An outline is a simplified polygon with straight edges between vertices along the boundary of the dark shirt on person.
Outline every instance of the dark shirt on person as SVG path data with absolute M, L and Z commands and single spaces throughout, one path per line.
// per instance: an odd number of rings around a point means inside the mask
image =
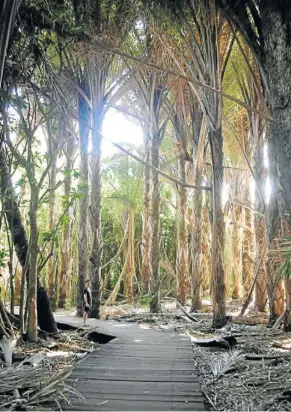
M 84 291 L 83 296 L 86 295 L 87 297 L 87 302 L 90 307 L 91 305 L 91 292 L 89 288 L 85 288 Z M 86 303 L 85 300 L 84 298 L 84 303 Z

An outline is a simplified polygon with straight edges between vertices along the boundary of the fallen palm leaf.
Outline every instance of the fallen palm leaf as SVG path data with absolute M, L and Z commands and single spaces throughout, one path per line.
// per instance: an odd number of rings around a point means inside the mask
M 53 410 L 48 406 L 53 402 L 61 410 L 60 403 L 64 402 L 69 403 L 69 394 L 73 393 L 80 398 L 83 398 L 75 389 L 65 384 L 65 381 L 70 374 L 75 364 L 71 365 L 57 373 L 47 372 L 38 367 L 33 368 L 25 366 L 21 364 L 16 367 L 9 367 L 0 372 L 0 410 L 19 410 L 19 408 L 26 410 L 39 410 L 44 407 L 47 410 Z
M 236 351 L 229 353 L 225 353 L 219 356 L 219 359 L 212 364 L 211 363 L 210 367 L 215 378 L 217 378 L 223 375 L 233 369 L 238 361 L 244 359 L 245 355 L 240 351 Z

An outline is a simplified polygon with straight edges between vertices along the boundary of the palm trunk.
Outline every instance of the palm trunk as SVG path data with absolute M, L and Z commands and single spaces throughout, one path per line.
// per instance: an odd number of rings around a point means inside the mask
M 286 221 L 290 228 L 291 224 L 291 170 L 290 166 L 291 150 L 291 141 L 290 137 L 291 123 L 290 81 L 291 77 L 291 52 L 290 35 L 291 23 L 290 19 L 291 11 L 291 6 L 290 2 L 279 2 L 275 0 L 260 2 L 260 12 L 262 21 L 263 55 L 263 65 L 269 81 L 268 85 L 269 89 L 266 93 L 267 100 L 271 111 L 272 120 L 270 123 L 268 133 L 269 141 L 268 145 L 274 162 L 274 166 L 271 170 L 275 184 L 271 189 L 277 188 L 277 192 L 279 212 L 282 222 Z M 291 319 L 287 319 L 288 325 L 291 329 Z
M 15 306 L 19 306 L 20 304 L 21 284 L 21 275 L 22 273 L 21 268 L 18 264 L 15 269 L 15 282 L 14 299 L 14 304 Z
M 155 170 L 151 170 L 151 181 L 152 185 L 151 190 L 151 243 L 150 247 L 151 269 L 152 278 L 151 281 L 151 296 L 150 311 L 156 313 L 160 311 L 160 287 L 159 270 L 160 248 L 160 193 L 159 174 Z M 159 168 L 159 136 L 154 132 L 152 136 L 151 153 L 151 163 L 154 167 Z
M 222 208 L 222 197 L 223 175 L 224 171 L 223 166 L 223 141 L 221 129 L 217 129 L 214 131 L 209 131 L 209 139 L 211 147 L 213 182 L 213 190 L 212 194 L 213 198 L 212 247 L 212 271 L 213 293 L 213 318 L 212 325 L 216 328 L 224 326 L 226 323 L 225 294 L 225 278 L 223 258 L 224 246 L 224 234 L 225 230 L 224 219 L 224 214 Z
M 225 242 L 224 249 L 224 260 L 225 282 L 225 289 L 226 299 L 229 299 L 232 293 L 232 291 L 230 287 L 231 277 L 231 272 L 233 263 L 232 248 L 232 235 L 231 228 L 229 225 L 225 225 L 225 239 L 224 244 Z
M 290 332 L 291 330 L 291 280 L 289 279 L 285 279 L 285 286 L 286 304 L 286 318 L 285 322 L 284 329 L 286 332 Z
M 69 295 L 67 292 L 68 285 L 71 279 L 72 271 L 72 215 L 70 209 L 68 211 L 68 221 L 63 231 L 60 249 L 60 261 L 59 292 L 58 307 L 61 309 L 65 308 L 67 298 Z M 69 171 L 66 175 L 64 179 L 64 194 L 66 199 L 68 199 L 71 193 L 72 179 L 71 171 L 73 166 L 75 149 L 75 138 L 70 134 L 68 134 L 66 144 L 66 170 Z
M 260 312 L 264 312 L 265 310 L 267 299 L 267 280 L 266 259 L 264 259 L 261 265 L 255 287 L 255 309 Z M 263 251 L 264 245 L 267 241 L 266 236 L 265 217 L 257 212 L 254 217 L 255 243 L 255 266 L 259 263 Z M 264 197 L 266 180 L 265 173 L 263 146 L 262 144 L 257 148 L 255 157 L 256 163 L 254 168 L 256 179 L 256 184 L 261 195 Z M 259 195 L 256 192 L 255 205 L 255 209 L 259 212 L 264 213 L 264 205 Z
M 240 223 L 241 208 L 237 205 L 233 205 L 233 212 L 234 222 L 232 226 L 232 248 L 233 260 L 232 265 L 233 263 L 232 270 L 233 277 L 232 294 L 232 299 L 240 299 L 240 292 L 241 270 L 241 243 L 240 228 L 239 221 Z
M 253 274 L 252 272 L 253 268 L 253 264 L 251 256 L 252 246 L 252 213 L 249 208 L 244 208 L 244 228 L 243 241 L 242 264 L 242 279 L 244 291 L 244 298 L 246 299 L 249 293 L 251 287 Z M 245 190 L 244 197 L 245 203 L 250 204 L 250 188 L 249 179 L 247 176 L 245 184 Z
M 274 148 L 275 143 L 273 140 L 269 140 L 268 145 L 268 162 L 270 183 L 272 190 L 266 213 L 268 250 L 279 250 L 278 240 L 281 228 L 280 223 L 279 210 L 277 197 L 277 193 L 275 190 L 275 185 L 277 170 L 277 161 Z M 269 301 L 269 323 L 271 324 L 283 313 L 284 307 L 284 302 L 282 284 L 279 271 L 282 261 L 280 254 L 275 256 L 269 256 L 267 262 L 267 289 Z
M 185 305 L 189 286 L 188 261 L 188 257 L 189 253 L 188 242 L 187 214 L 187 189 L 181 185 L 178 189 L 178 217 L 177 240 L 177 250 L 176 269 L 176 273 L 178 281 L 178 291 L 177 295 L 179 302 Z M 186 169 L 185 154 L 183 150 L 179 156 L 178 161 L 179 179 L 184 182 L 186 182 Z M 198 252 L 200 256 L 200 251 L 198 251 Z
M 233 256 L 233 263 L 232 272 L 233 276 L 232 295 L 232 299 L 239 299 L 240 297 L 240 285 L 241 271 L 239 263 L 241 261 L 240 244 L 240 239 L 238 226 L 235 223 L 232 229 L 232 238 L 233 250 L 232 248 Z
M 125 292 L 126 300 L 130 305 L 133 301 L 133 277 L 135 274 L 135 263 L 134 250 L 135 218 L 135 214 L 132 208 L 129 213 L 128 228 L 128 242 L 127 263 L 127 267 L 124 278 Z
M 191 280 L 192 298 L 191 311 L 196 311 L 202 309 L 202 283 L 206 276 L 207 268 L 203 251 L 203 247 L 206 247 L 206 238 L 204 238 L 205 233 L 203 229 L 207 223 L 203 217 L 203 194 L 201 190 L 195 190 L 193 196 L 193 224 L 191 230 Z M 202 119 L 202 115 L 201 110 L 193 110 L 191 115 L 192 119 L 193 139 L 192 146 L 193 144 L 194 185 L 199 186 L 201 185 L 203 179 L 204 157 L 204 152 L 206 135 L 205 130 L 205 123 Z
M 49 194 L 49 213 L 48 230 L 50 233 L 54 230 L 55 224 L 55 191 L 54 189 L 56 185 L 56 177 L 57 169 L 56 171 L 57 162 L 57 158 L 54 152 L 53 155 L 53 160 L 50 173 L 50 188 L 51 190 Z M 56 299 L 55 292 L 56 288 L 55 281 L 55 268 L 56 266 L 55 261 L 55 257 L 51 256 L 47 261 L 46 270 L 46 277 L 48 294 L 51 304 L 53 310 L 57 309 L 56 308 Z M 54 240 L 52 240 L 47 244 L 49 254 L 53 249 L 53 244 Z
M 90 218 L 93 235 L 93 244 L 90 258 L 91 266 L 92 298 L 91 316 L 98 319 L 100 318 L 101 296 L 101 274 L 102 252 L 102 239 L 101 216 L 101 143 L 102 139 L 101 138 L 102 120 L 102 109 L 96 100 L 93 104 L 93 120 L 92 143 L 92 154 L 91 159 L 92 169 L 91 198 L 91 204 L 90 208 L 91 214 Z
M 277 257 L 269 257 L 267 264 L 267 289 L 269 301 L 269 324 L 272 325 L 282 314 L 284 310 L 284 291 L 282 285 L 282 281 L 280 278 L 280 274 L 279 272 L 282 261 L 283 260 Z M 277 240 L 270 243 L 270 248 L 278 249 L 279 247 Z
M 232 223 L 231 227 L 232 245 L 232 258 L 233 256 L 232 265 L 232 299 L 240 299 L 240 292 L 242 269 L 242 241 L 240 233 L 240 228 L 242 225 L 242 207 L 234 203 L 232 206 Z M 234 171 L 232 179 L 232 186 L 233 190 L 232 195 L 233 199 L 235 200 L 240 198 L 242 176 Z
M 15 304 L 16 306 L 20 306 L 21 296 L 21 290 L 26 288 L 22 288 L 22 273 L 23 269 L 21 264 L 16 266 L 15 273 Z M 21 186 L 20 190 L 19 203 L 19 207 L 20 215 L 23 217 L 25 214 L 25 208 L 26 210 L 25 202 L 25 198 L 27 190 L 27 184 L 26 182 Z
M 144 196 L 143 200 L 142 223 L 142 248 L 141 246 L 142 254 L 142 268 L 141 270 L 143 282 L 143 292 L 147 295 L 150 291 L 151 270 L 150 265 L 150 168 L 146 166 L 144 168 Z M 149 162 L 149 148 L 147 148 L 147 152 L 146 161 Z
M 284 329 L 289 332 L 291 331 L 291 280 L 288 272 L 288 277 L 285 277 L 284 281 L 284 285 L 286 301 L 286 315 Z M 291 232 L 290 227 L 287 221 L 285 220 L 281 221 L 282 239 L 283 241 L 289 239 L 287 240 L 291 239 Z
M 83 293 L 84 289 L 85 281 L 88 275 L 88 242 L 87 235 L 88 213 L 88 206 L 89 202 L 88 195 L 88 148 L 91 118 L 91 111 L 86 101 L 80 93 L 79 98 L 78 106 L 79 115 L 80 155 L 80 186 L 84 188 L 83 193 L 79 201 L 79 211 L 78 234 L 78 283 L 77 306 L 77 315 L 82 316 Z M 88 99 L 89 93 L 88 79 L 86 77 L 80 87 L 87 97 Z
M 29 340 L 33 342 L 37 342 L 37 326 L 38 322 L 37 313 L 37 255 L 38 251 L 37 236 L 37 221 L 36 216 L 38 204 L 38 191 L 37 187 L 31 184 L 31 189 L 30 212 L 30 231 L 29 254 L 29 275 L 28 298 L 28 312 L 27 335 Z
M 63 231 L 62 236 L 60 255 L 59 283 L 59 290 L 58 309 L 64 309 L 67 303 L 67 299 L 69 296 L 69 292 L 68 287 L 71 279 L 72 271 L 72 243 L 71 239 L 72 235 L 72 223 L 70 218 Z
M 279 189 L 277 193 L 278 197 L 279 212 L 282 219 L 287 221 L 291 226 L 291 170 L 290 166 L 291 150 L 291 141 L 290 137 L 291 123 L 291 102 L 290 98 L 291 70 L 291 47 L 290 38 L 291 22 L 290 18 L 291 12 L 291 6 L 290 2 L 279 2 L 276 0 L 260 1 L 260 8 L 262 23 L 262 34 L 264 47 L 263 64 L 269 80 L 269 92 L 267 98 L 271 112 L 272 120 L 269 125 L 268 134 L 269 139 L 272 143 L 273 156 L 276 161 L 277 170 L 275 186 Z
M 202 259 L 201 264 L 203 268 L 203 272 L 202 285 L 203 292 L 207 292 L 210 293 L 211 276 L 210 274 L 211 270 L 210 245 L 210 230 L 209 211 L 205 204 L 202 211 L 202 235 L 203 233 L 202 241 Z M 209 196 L 207 192 L 206 197 L 207 200 L 208 195 Z
M 191 278 L 192 288 L 192 302 L 191 311 L 196 311 L 202 309 L 202 290 L 203 270 L 203 266 L 205 267 L 202 260 L 203 256 L 202 252 L 203 238 L 203 220 L 202 216 L 203 210 L 203 195 L 201 190 L 195 190 L 193 200 L 193 219 L 192 242 L 191 248 L 192 270 Z M 195 185 L 200 185 L 202 180 L 201 170 L 196 171 L 195 180 Z

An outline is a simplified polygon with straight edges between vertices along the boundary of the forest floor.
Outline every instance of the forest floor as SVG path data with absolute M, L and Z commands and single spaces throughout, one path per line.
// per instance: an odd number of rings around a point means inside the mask
M 217 330 L 211 329 L 211 308 L 209 302 L 205 301 L 203 311 L 191 315 L 198 320 L 193 322 L 182 313 L 176 306 L 176 302 L 169 299 L 163 303 L 162 314 L 149 314 L 147 308 L 140 306 L 131 307 L 127 305 L 121 305 L 103 309 L 103 318 L 117 320 L 121 322 L 133 322 L 149 325 L 153 328 L 188 335 L 192 340 L 194 362 L 196 366 L 205 400 L 206 409 L 220 411 L 291 411 L 291 334 L 285 333 L 279 329 L 274 330 L 267 327 L 267 314 L 262 315 L 250 310 L 247 316 L 242 318 L 235 318 L 241 310 L 241 302 L 229 302 L 227 309 L 234 317 L 223 329 Z
M 64 329 L 59 327 L 59 331 L 49 335 L 44 332 L 39 331 L 38 342 L 32 343 L 20 337 L 17 329 L 13 344 L 14 348 L 12 359 L 12 364 L 5 363 L 3 354 L 0 347 L 0 410 L 61 410 L 60 403 L 66 400 L 74 389 L 64 383 L 66 379 L 70 374 L 72 370 L 77 363 L 85 357 L 88 353 L 98 349 L 98 344 L 91 339 L 88 335 L 93 332 L 94 334 L 94 329 L 88 329 L 68 327 L 64 324 Z
M 291 411 L 291 334 L 283 332 L 280 328 L 274 329 L 267 328 L 267 314 L 259 314 L 251 310 L 243 317 L 238 316 L 242 305 L 240 301 L 227 303 L 227 313 L 234 318 L 221 330 L 211 330 L 212 309 L 209 301 L 203 301 L 203 311 L 192 314 L 194 321 L 188 318 L 176 304 L 175 299 L 166 299 L 162 305 L 162 314 L 150 314 L 146 305 L 131 305 L 121 304 L 109 307 L 102 307 L 102 319 L 143 324 L 159 330 L 170 331 L 189 336 L 192 342 L 194 362 L 204 396 L 206 409 L 212 411 Z M 0 410 L 19 410 L 25 406 L 26 409 L 37 409 L 53 399 L 57 402 L 69 395 L 71 388 L 64 385 L 64 381 L 76 363 L 90 352 L 98 348 L 98 344 L 88 339 L 90 333 L 94 333 L 93 328 L 61 330 L 53 336 L 40 335 L 39 343 L 33 344 L 18 339 L 14 352 L 12 365 L 7 367 L 0 358 Z M 75 310 L 57 312 L 63 315 L 75 315 Z M 188 311 L 189 307 L 183 307 Z

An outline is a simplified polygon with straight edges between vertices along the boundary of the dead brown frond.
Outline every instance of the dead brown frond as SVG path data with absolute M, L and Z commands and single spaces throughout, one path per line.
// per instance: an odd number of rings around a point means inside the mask
M 38 366 L 34 368 L 30 366 L 25 366 L 21 364 L 6 368 L 0 371 L 0 406 L 1 410 L 18 410 L 23 407 L 26 410 L 37 410 L 45 408 L 48 410 L 53 410 L 57 407 L 61 411 L 61 403 L 69 403 L 69 394 L 73 393 L 79 397 L 82 397 L 76 390 L 65 384 L 65 380 L 70 374 L 74 365 L 70 365 L 59 372 L 53 373 Z

